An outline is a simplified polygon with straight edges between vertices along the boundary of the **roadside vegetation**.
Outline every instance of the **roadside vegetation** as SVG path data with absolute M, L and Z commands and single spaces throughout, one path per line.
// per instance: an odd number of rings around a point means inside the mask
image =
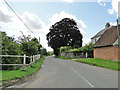
M 45 48 L 44 49 L 40 43 L 40 41 L 36 38 L 35 37 L 33 38 L 29 35 L 27 36 L 23 35 L 25 36 L 21 36 L 17 39 L 13 38 L 15 37 L 6 36 L 8 35 L 4 32 L 0 32 L 2 36 L 2 41 L 1 39 L 0 43 L 2 43 L 2 55 L 18 55 L 23 56 L 25 54 L 28 56 L 30 56 L 38 54 L 44 55 L 48 55 L 48 54 Z M 23 58 L 15 57 L 2 57 L 2 64 L 22 64 L 23 62 Z M 17 70 L 21 67 L 18 66 L 2 66 L 2 70 Z M 30 63 L 30 59 L 28 57 L 26 63 L 28 64 Z
M 88 64 L 95 66 L 106 68 L 114 70 L 120 70 L 119 63 L 120 65 L 120 62 L 107 60 L 103 59 L 95 58 L 93 58 L 93 56 L 88 56 L 88 58 L 82 58 L 68 57 L 57 57 L 57 56 L 55 57 L 61 59 L 72 60 L 78 62 L 80 62 Z M 73 53 L 75 57 L 76 56 L 80 56 L 81 53 L 85 54 L 87 51 L 88 55 L 91 53 L 92 55 L 93 51 L 93 45 L 94 45 L 91 41 L 91 43 L 85 45 L 85 46 L 78 48 L 73 48 L 73 49 L 69 46 L 65 46 L 60 48 L 60 53 Z
M 85 63 L 88 64 L 95 66 L 106 68 L 114 70 L 120 70 L 119 63 L 120 65 L 120 62 L 107 60 L 103 59 L 95 58 L 77 58 L 63 57 L 55 57 L 58 58 L 63 59 L 70 60 L 74 59 L 74 61 L 79 62 Z
M 45 48 L 43 48 L 38 39 L 34 37 L 34 38 L 29 35 L 28 36 L 22 35 L 24 36 L 19 36 L 18 38 L 14 38 L 14 36 L 7 36 L 6 32 L 1 32 L 0 30 L 1 39 L 0 43 L 2 44 L 2 48 L 0 48 L 2 51 L 2 55 L 13 55 L 24 56 L 22 55 L 26 54 L 26 56 L 31 56 L 35 55 L 40 54 L 42 57 L 34 63 L 33 62 L 32 66 L 26 66 L 26 71 L 24 71 L 22 66 L 8 66 L 4 65 L 2 66 L 2 70 L 0 70 L 0 73 L 2 77 L 0 77 L 0 84 L 2 81 L 3 86 L 7 86 L 11 85 L 16 82 L 22 79 L 25 79 L 23 78 L 31 75 L 37 72 L 40 68 L 43 63 L 43 61 L 44 57 L 48 55 L 48 53 Z M 3 62 L 0 62 L 2 64 L 23 64 L 23 58 L 21 57 L 2 57 L 1 61 Z M 26 58 L 26 64 L 30 64 L 30 58 Z M 12 81 L 14 82 L 11 82 Z
M 68 53 L 66 52 L 71 53 L 72 53 L 76 56 L 80 56 L 82 52 L 84 55 L 87 51 L 88 55 L 91 53 L 92 55 L 93 51 L 93 45 L 94 45 L 91 41 L 90 43 L 85 45 L 85 46 L 78 48 L 73 48 L 70 46 L 65 46 L 60 48 L 60 53 Z M 94 57 L 92 56 L 94 55 L 90 56 L 88 57 Z
M 22 70 L 24 69 L 22 68 L 19 70 L 13 70 L 9 71 L 9 70 L 0 71 L 1 73 L 2 71 L 2 78 L 0 78 L 1 80 L 0 81 L 2 81 L 4 87 L 5 86 L 8 86 L 13 83 L 6 83 L 6 81 L 8 81 L 18 79 L 22 79 L 27 76 L 29 76 L 36 73 L 39 69 L 40 70 L 41 65 L 43 64 L 43 59 L 44 61 L 45 56 L 42 56 L 39 60 L 32 64 L 32 66 L 28 66 L 26 67 L 26 71 Z M 14 81 L 14 83 L 15 83 L 15 82 Z

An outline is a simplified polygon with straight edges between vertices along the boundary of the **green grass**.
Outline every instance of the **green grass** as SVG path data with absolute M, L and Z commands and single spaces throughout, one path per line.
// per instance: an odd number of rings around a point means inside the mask
M 33 74 L 37 72 L 40 68 L 43 63 L 43 60 L 45 56 L 43 56 L 43 57 L 39 59 L 39 60 L 32 64 L 32 67 L 28 66 L 26 67 L 26 71 L 23 71 L 23 69 L 19 70 L 5 71 L 7 70 L 1 71 L 0 70 L 0 74 L 2 71 L 2 78 L 0 78 L 0 82 L 2 80 L 3 81 L 7 81 L 17 79 L 21 79 L 25 76 L 28 76 Z
M 97 66 L 110 69 L 115 70 L 120 70 L 120 65 L 119 67 L 120 62 L 107 60 L 103 59 L 95 58 L 76 58 L 76 60 L 74 61 L 79 62 L 80 62 L 88 64 L 95 66 Z M 75 58 L 59 57 L 56 58 L 65 59 L 75 59 Z

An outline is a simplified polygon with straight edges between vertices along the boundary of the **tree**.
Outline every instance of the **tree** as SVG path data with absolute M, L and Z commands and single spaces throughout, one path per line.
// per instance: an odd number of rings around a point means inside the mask
M 1 41 L 0 42 L 2 45 L 2 54 L 5 55 L 20 55 L 21 54 L 20 45 L 20 44 L 15 42 L 13 37 L 6 36 L 8 35 L 4 32 L 0 32 L 2 37 Z M 6 57 L 2 57 L 2 63 L 5 64 L 12 64 L 21 63 L 23 62 L 19 59 L 21 58 L 14 58 L 16 57 L 12 58 Z M 2 66 L 2 69 L 7 70 L 12 70 L 17 69 L 20 67 L 16 66 Z
M 41 48 L 40 50 L 40 54 L 43 55 L 48 55 L 48 54 L 45 48 Z
M 67 18 L 65 18 L 60 21 L 51 26 L 49 30 L 50 32 L 46 35 L 47 37 L 49 47 L 50 45 L 52 49 L 53 47 L 54 53 L 57 57 L 58 56 L 60 51 L 61 50 L 59 50 L 61 46 L 71 46 L 72 48 L 77 47 L 81 47 L 82 45 L 82 33 L 81 35 L 79 28 L 78 30 L 77 24 L 73 19 Z
M 47 52 L 45 48 L 41 50 L 42 46 L 38 41 L 38 39 L 37 38 L 33 38 L 29 35 L 24 37 L 19 37 L 19 39 L 17 42 L 14 37 L 12 37 L 6 36 L 8 35 L 4 32 L 0 32 L 0 37 L 1 35 L 0 42 L 1 46 L 0 44 L 0 50 L 2 51 L 1 54 L 6 55 L 20 55 L 20 56 L 24 54 L 28 55 L 26 56 L 31 56 L 36 54 L 47 55 Z M 22 64 L 23 62 L 23 58 L 17 57 L 12 57 L 14 58 L 10 57 L 2 57 L 2 61 L 1 59 L 0 63 L 5 64 Z M 20 66 L 2 66 L 2 69 L 5 70 L 15 70 L 20 68 Z M 26 58 L 26 63 L 29 64 L 30 62 L 30 58 Z
M 36 54 L 40 53 L 40 48 L 42 47 L 41 43 L 40 45 L 37 38 L 31 38 L 31 36 L 27 35 L 29 36 L 21 38 L 20 44 L 21 42 L 21 48 L 24 54 L 26 54 L 28 56 L 36 55 Z M 27 40 L 26 41 L 26 39 L 27 39 Z

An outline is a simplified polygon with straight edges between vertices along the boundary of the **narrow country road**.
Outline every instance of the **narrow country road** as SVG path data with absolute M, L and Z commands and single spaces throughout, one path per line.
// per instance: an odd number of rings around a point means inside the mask
M 37 78 L 33 81 L 23 87 L 24 88 L 118 88 L 118 72 L 116 71 L 106 69 L 89 65 L 72 61 L 67 60 L 57 59 L 51 56 L 50 57 L 46 57 L 44 61 L 43 67 L 41 69 L 37 74 Z

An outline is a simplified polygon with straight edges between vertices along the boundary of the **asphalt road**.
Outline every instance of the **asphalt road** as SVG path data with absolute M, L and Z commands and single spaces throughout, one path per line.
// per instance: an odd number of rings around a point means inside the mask
M 53 57 L 50 56 L 45 58 L 43 66 L 39 72 L 37 73 L 36 78 L 36 79 L 28 84 L 27 84 L 22 88 L 118 88 L 118 72 L 116 71 L 106 69 L 89 65 L 72 61 L 67 60 L 57 59 Z

